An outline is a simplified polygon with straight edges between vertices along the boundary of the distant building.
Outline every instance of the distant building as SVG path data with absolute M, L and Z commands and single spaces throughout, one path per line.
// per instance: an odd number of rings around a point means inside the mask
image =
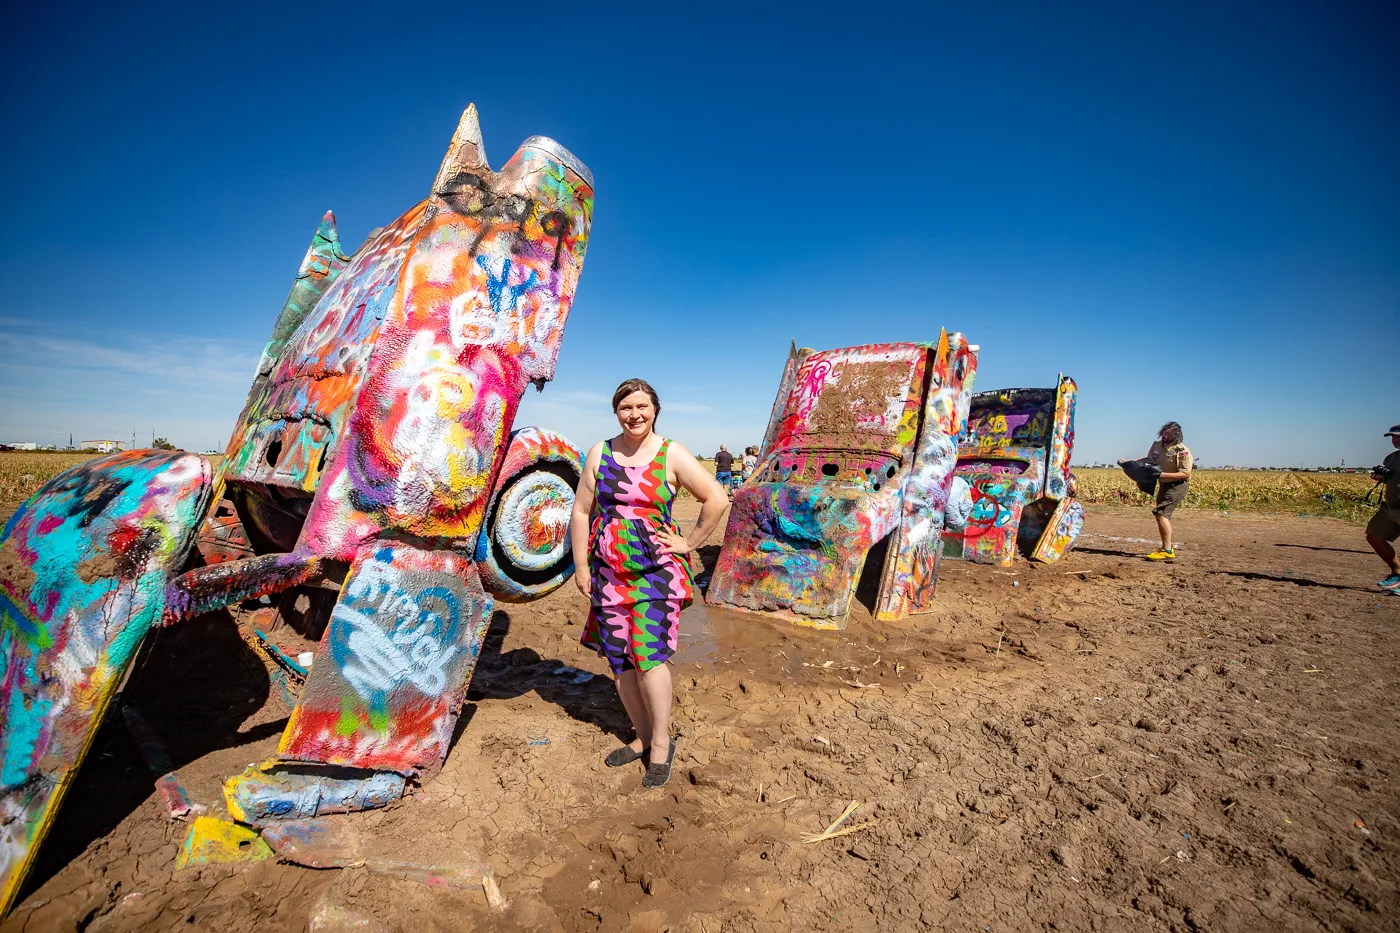
M 5 445 L 14 450 L 27 451 L 33 451 L 38 449 L 37 443 L 31 442 L 17 442 Z
M 104 453 L 114 452 L 122 449 L 121 442 L 116 440 L 83 440 L 78 444 L 78 448 L 83 450 L 90 449 L 95 449 L 99 452 Z

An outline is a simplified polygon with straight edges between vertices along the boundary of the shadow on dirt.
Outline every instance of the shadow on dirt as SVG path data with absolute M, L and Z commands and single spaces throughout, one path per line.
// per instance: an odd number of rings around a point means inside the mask
M 532 648 L 524 647 L 502 652 L 502 645 L 511 625 L 510 614 L 499 609 L 493 614 L 467 696 L 468 701 L 514 698 L 533 691 L 544 700 L 558 706 L 573 719 L 591 724 L 625 742 L 632 737 L 631 725 L 610 678 L 579 670 L 560 660 L 543 658 Z
M 1074 549 L 1074 553 L 1092 554 L 1106 556 L 1141 559 L 1145 556 L 1141 553 L 1131 552 L 1115 549 L 1089 547 L 1081 545 L 1076 545 Z
M 241 724 L 268 701 L 269 681 L 265 667 L 240 637 L 232 616 L 224 609 L 155 632 L 140 652 L 125 688 L 112 700 L 87 756 L 40 851 L 22 897 L 37 888 L 96 840 L 103 838 L 153 793 L 155 778 L 122 719 L 123 705 L 139 710 L 178 768 L 216 750 L 243 745 L 283 731 L 285 719 L 238 731 Z
M 1206 571 L 1213 575 L 1222 575 L 1253 580 L 1290 583 L 1305 587 L 1318 587 L 1339 590 L 1370 592 L 1370 588 L 1322 582 L 1295 576 L 1287 576 L 1245 571 Z
M 695 570 L 694 579 L 697 590 L 697 600 L 702 598 L 703 594 L 708 591 L 710 581 L 718 560 L 721 547 L 716 544 L 699 548 L 697 552 L 699 565 L 704 569 Z
M 1344 553 L 1369 554 L 1374 553 L 1370 550 L 1366 549 L 1334 548 L 1292 543 L 1276 543 L 1272 546 L 1281 547 L 1305 549 L 1315 551 L 1324 551 Z

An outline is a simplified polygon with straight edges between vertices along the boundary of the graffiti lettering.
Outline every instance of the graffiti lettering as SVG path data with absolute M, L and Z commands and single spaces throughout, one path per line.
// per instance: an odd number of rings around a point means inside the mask
M 441 696 L 448 683 L 448 670 L 463 648 L 450 640 L 458 632 L 459 608 L 455 594 L 443 587 L 429 587 L 414 595 L 400 588 L 402 582 L 389 565 L 373 562 L 363 569 L 335 611 L 330 637 L 335 659 L 349 684 L 369 706 L 384 706 L 389 696 L 407 683 L 429 696 Z

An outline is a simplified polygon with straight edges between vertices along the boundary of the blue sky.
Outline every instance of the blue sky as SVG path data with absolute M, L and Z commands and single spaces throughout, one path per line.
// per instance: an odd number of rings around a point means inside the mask
M 610 5 L 436 6 L 344 3 L 326 7 L 50 5 L 10 12 L 0 38 L 5 144 L 0 150 L 0 441 L 164 435 L 194 450 L 223 445 L 241 405 L 259 351 L 322 212 L 332 208 L 350 245 L 425 196 L 462 107 L 475 100 L 495 165 L 529 134 L 551 135 L 583 158 L 598 179 L 593 237 L 554 384 L 528 396 L 521 420 L 560 430 L 582 447 L 614 430 L 606 400 L 620 379 L 642 374 L 663 394 L 662 430 L 700 452 L 759 440 L 789 342 L 821 348 L 880 341 L 934 339 L 943 325 L 982 345 L 979 388 L 1050 384 L 1061 369 L 1080 382 L 1077 462 L 1141 454 L 1160 423 L 1175 418 L 1205 464 L 1376 463 L 1388 447 L 1380 433 L 1400 418 L 1400 98 L 1399 16 L 1391 4 L 992 4 Z

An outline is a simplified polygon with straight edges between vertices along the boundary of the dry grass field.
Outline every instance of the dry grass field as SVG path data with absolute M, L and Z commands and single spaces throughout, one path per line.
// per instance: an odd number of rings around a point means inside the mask
M 1362 501 L 1374 485 L 1367 474 L 1250 470 L 1198 470 L 1193 473 L 1188 497 L 1182 508 L 1221 511 L 1255 511 L 1335 517 L 1350 520 L 1365 520 L 1376 508 Z M 1150 505 L 1151 500 L 1140 492 L 1118 468 L 1075 468 L 1079 498 L 1085 502 L 1098 503 Z
M 0 503 L 13 504 L 25 500 L 47 481 L 70 467 L 100 455 L 74 452 L 47 452 L 7 451 L 0 453 Z
M 1375 496 L 1369 506 L 1362 501 L 1374 485 L 1367 474 L 1256 470 L 1198 470 L 1193 473 L 1189 495 L 1182 508 L 1223 512 L 1244 511 L 1326 516 L 1364 522 L 1374 511 Z M 1083 502 L 1124 505 L 1150 505 L 1152 500 L 1141 493 L 1119 468 L 1077 468 L 1073 471 L 1078 481 L 1078 496 Z M 703 464 L 713 472 L 713 460 L 703 460 Z
M 1375 508 L 1362 502 L 1373 484 L 1366 474 L 1312 473 L 1291 471 L 1199 470 L 1193 474 L 1190 493 L 1183 508 L 1222 511 L 1255 511 L 1336 517 L 1356 521 L 1366 519 Z M 27 498 L 58 473 L 99 454 L 64 452 L 0 452 L 0 503 L 12 507 Z M 1091 503 L 1146 505 L 1150 503 L 1117 468 L 1075 468 L 1079 499 Z M 703 461 L 712 470 L 714 461 Z
M 103 454 L 60 451 L 5 451 L 0 454 L 0 518 L 5 516 L 52 478 L 73 466 Z M 221 457 L 212 455 L 210 459 L 216 466 Z

